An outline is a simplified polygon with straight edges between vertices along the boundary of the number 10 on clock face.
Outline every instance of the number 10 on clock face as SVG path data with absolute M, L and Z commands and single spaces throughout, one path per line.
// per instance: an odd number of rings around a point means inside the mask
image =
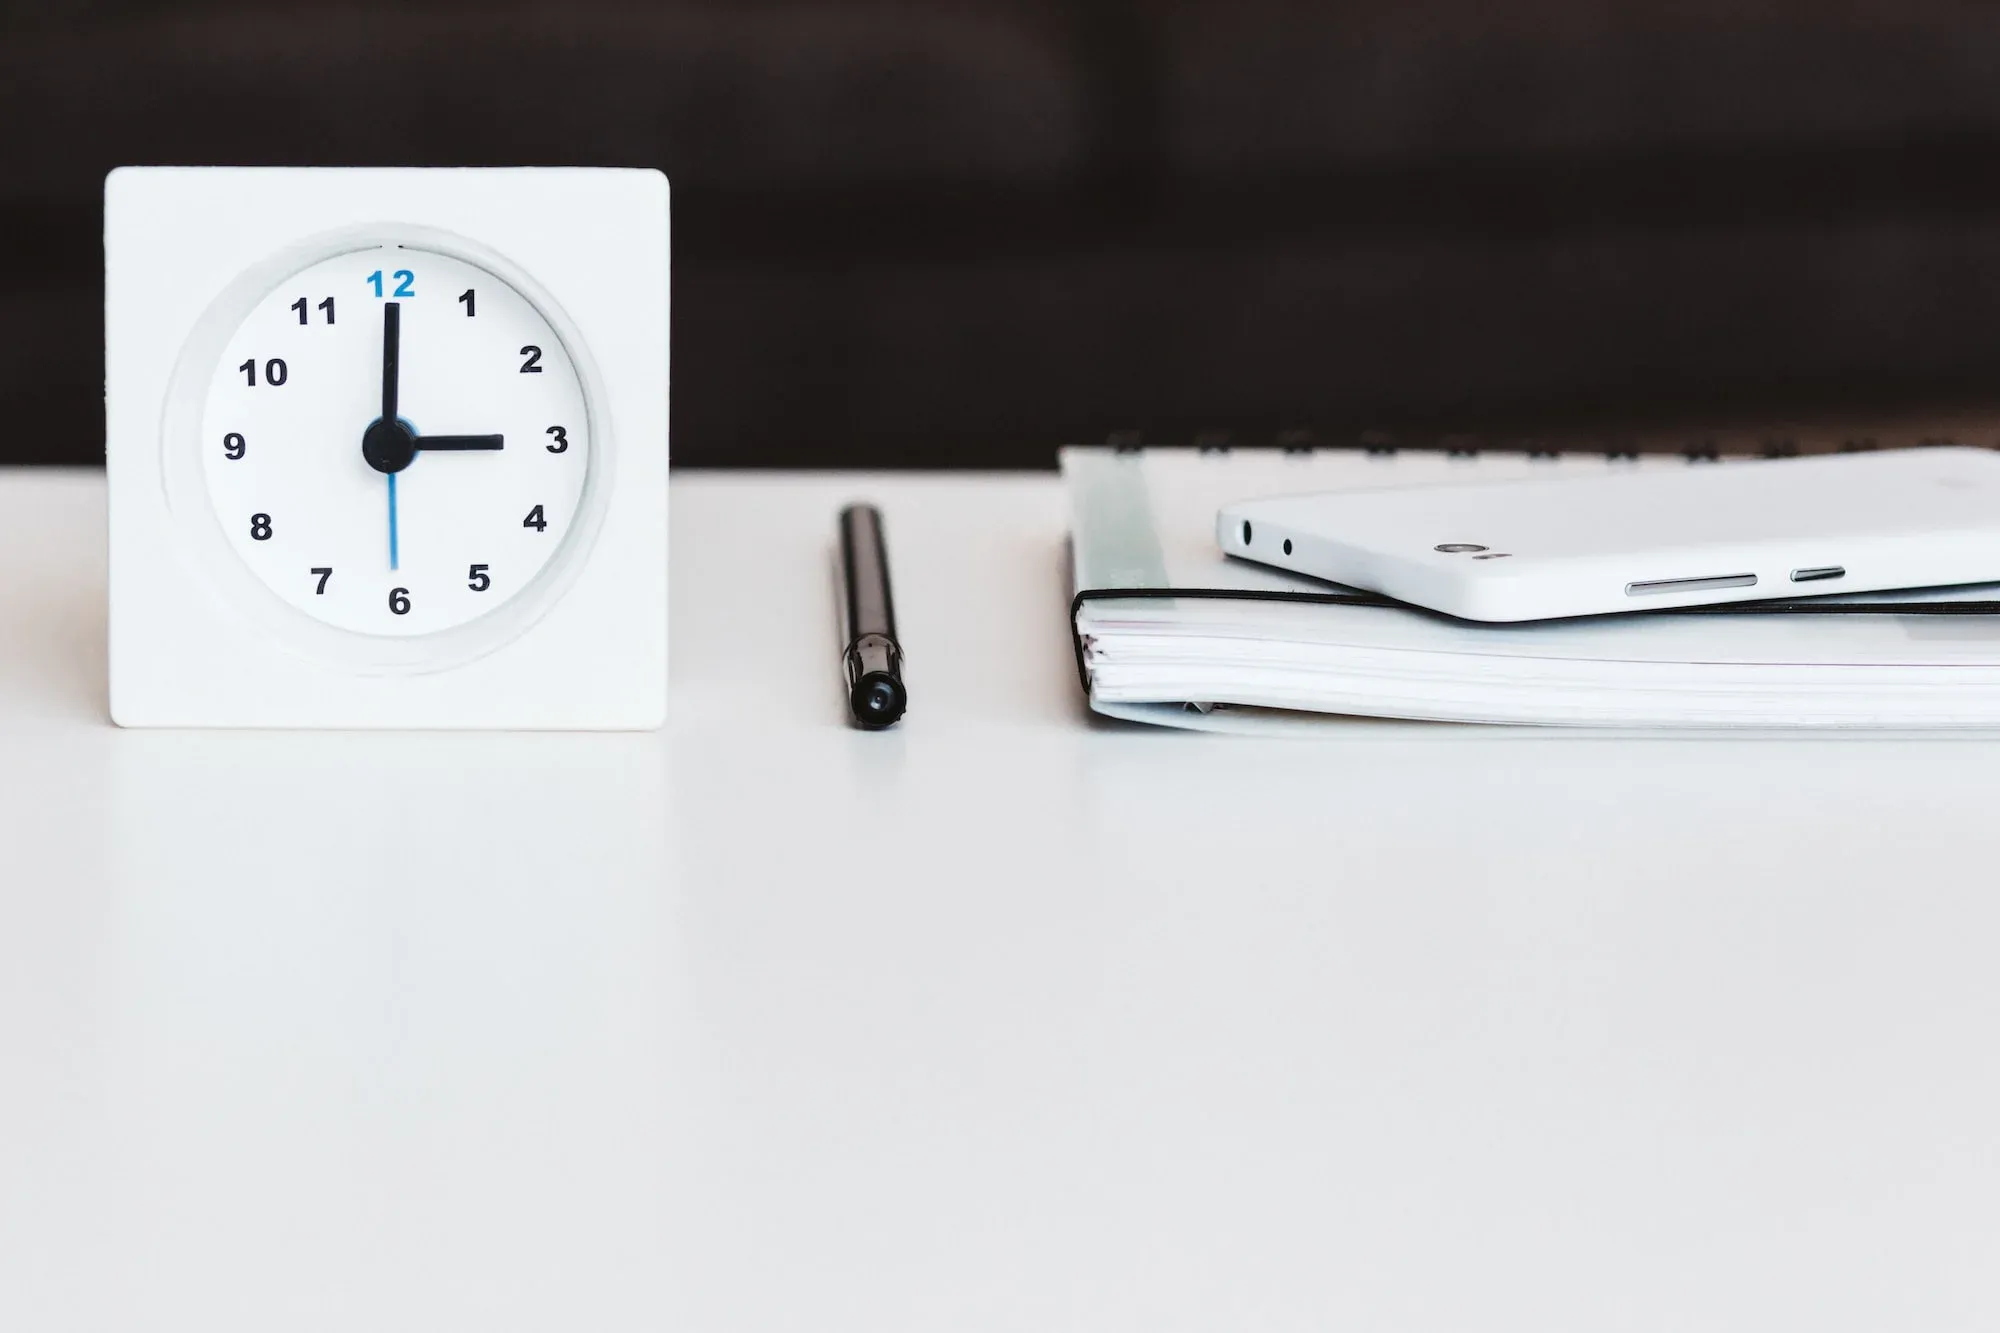
M 406 636 L 444 631 L 490 613 L 527 587 L 561 548 L 576 516 L 593 455 L 586 394 L 562 340 L 532 301 L 494 274 L 452 255 L 395 245 L 349 251 L 302 268 L 258 303 L 229 340 L 210 377 L 202 415 L 202 470 L 215 520 L 253 574 L 289 604 L 331 626 L 373 635 Z

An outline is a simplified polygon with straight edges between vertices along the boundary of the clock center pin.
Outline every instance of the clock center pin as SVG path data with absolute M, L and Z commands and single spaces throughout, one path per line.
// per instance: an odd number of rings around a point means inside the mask
M 386 420 L 378 418 L 367 427 L 362 440 L 362 456 L 373 469 L 386 474 L 394 474 L 407 468 L 413 460 L 417 451 L 417 436 L 400 420 Z

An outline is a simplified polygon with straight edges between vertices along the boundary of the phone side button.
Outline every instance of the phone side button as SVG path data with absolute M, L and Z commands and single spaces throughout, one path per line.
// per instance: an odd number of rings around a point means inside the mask
M 1639 597 L 1756 586 L 1758 580 L 1755 574 L 1740 574 L 1736 575 L 1632 582 L 1626 585 L 1627 596 Z

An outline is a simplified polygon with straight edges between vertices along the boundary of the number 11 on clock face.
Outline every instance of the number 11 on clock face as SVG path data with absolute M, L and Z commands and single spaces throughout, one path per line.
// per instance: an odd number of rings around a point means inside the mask
M 209 386 L 203 411 L 203 472 L 217 523 L 252 572 L 293 607 L 333 626 L 378 635 L 432 634 L 489 614 L 529 585 L 557 553 L 576 515 L 592 457 L 591 426 L 579 374 L 545 313 L 501 278 L 457 257 L 402 245 L 347 252 L 301 269 L 260 302 L 230 339 Z

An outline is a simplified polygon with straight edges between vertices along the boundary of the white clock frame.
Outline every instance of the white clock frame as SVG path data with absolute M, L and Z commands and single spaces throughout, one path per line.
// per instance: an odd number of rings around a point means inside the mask
M 641 729 L 661 725 L 666 710 L 669 219 L 668 183 L 658 171 L 612 169 L 119 168 L 106 182 L 106 383 L 110 545 L 110 711 L 121 726 Z M 224 538 L 198 472 L 200 391 L 237 324 L 291 274 L 332 253 L 397 243 L 473 262 L 517 289 L 551 322 L 584 383 L 591 453 L 576 524 L 536 581 L 484 617 L 432 634 L 396 638 L 337 630 L 286 604 L 250 572 Z

